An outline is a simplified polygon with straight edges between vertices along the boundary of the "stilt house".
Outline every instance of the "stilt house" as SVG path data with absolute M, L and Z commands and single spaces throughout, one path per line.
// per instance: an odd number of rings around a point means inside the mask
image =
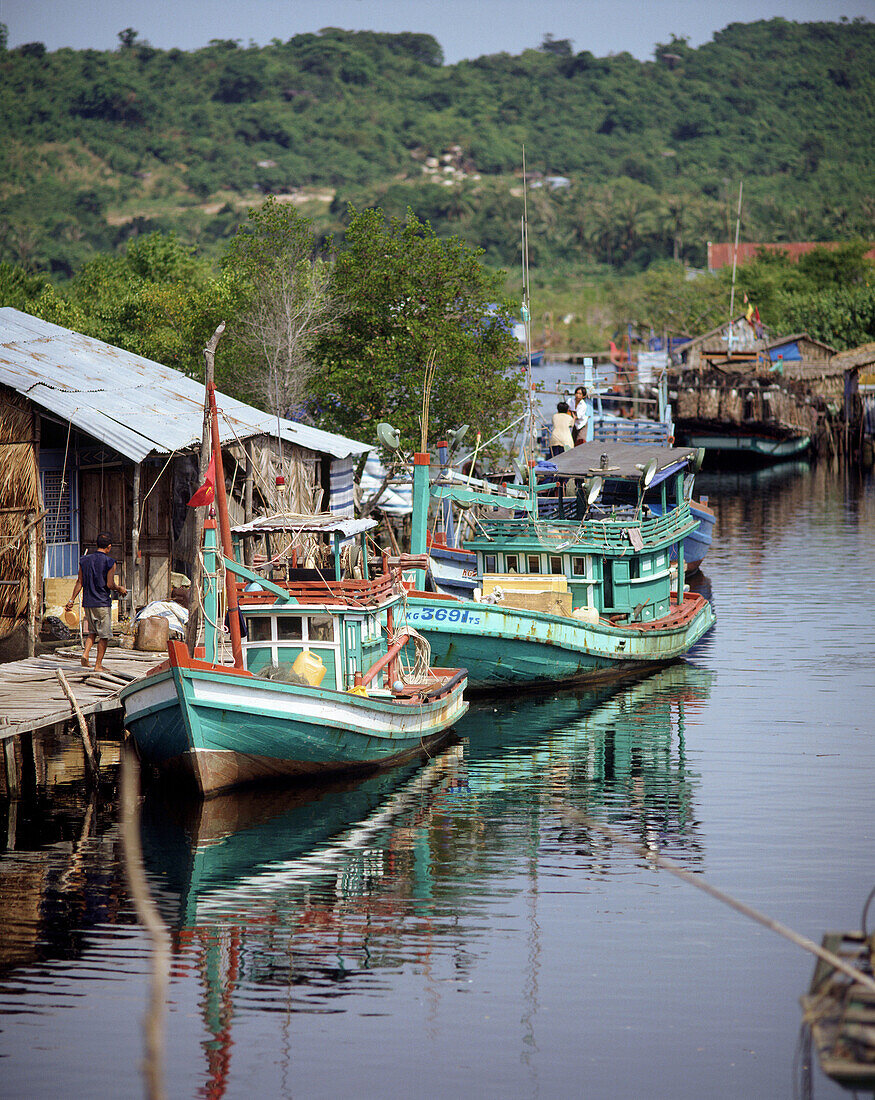
M 198 462 L 203 429 L 204 385 L 158 363 L 10 308 L 0 308 L 0 648 L 9 658 L 32 646 L 45 603 L 56 605 L 69 598 L 81 553 L 94 546 L 98 531 L 109 530 L 133 608 L 170 595 L 172 572 L 188 573 L 195 553 L 193 511 L 186 506 L 198 483 Z M 224 465 L 232 522 L 245 522 L 264 509 L 309 513 L 327 509 L 353 514 L 353 465 L 370 446 L 303 424 L 279 418 L 217 393 Z

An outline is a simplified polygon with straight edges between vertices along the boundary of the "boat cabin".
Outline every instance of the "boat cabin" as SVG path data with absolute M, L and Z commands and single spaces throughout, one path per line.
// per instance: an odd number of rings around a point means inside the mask
M 245 668 L 262 677 L 291 679 L 288 672 L 302 654 L 317 655 L 326 671 L 320 686 L 349 690 L 354 686 L 356 673 L 371 668 L 388 649 L 383 623 L 403 594 L 388 571 L 370 578 L 367 557 L 362 544 L 365 533 L 378 525 L 374 520 L 348 518 L 331 514 L 311 516 L 283 514 L 259 518 L 231 529 L 237 547 L 252 539 L 253 572 L 260 577 L 238 583 L 238 601 L 243 623 L 243 649 Z
M 552 513 L 506 519 L 481 520 L 478 537 L 465 541 L 465 548 L 477 553 L 478 573 L 483 581 L 482 598 L 489 599 L 498 587 L 507 604 L 579 617 L 608 618 L 616 622 L 651 622 L 669 615 L 673 602 L 681 602 L 677 581 L 679 562 L 682 576 L 682 540 L 698 526 L 688 507 L 697 452 L 689 449 L 584 444 L 556 458 L 554 475 L 567 477 L 576 491 L 569 501 L 574 514 L 562 510 L 563 497 L 551 497 Z M 543 491 L 553 492 L 553 481 Z

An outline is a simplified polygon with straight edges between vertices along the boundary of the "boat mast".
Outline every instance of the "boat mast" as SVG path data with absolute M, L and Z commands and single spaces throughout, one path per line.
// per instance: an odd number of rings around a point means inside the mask
M 534 410 L 532 402 L 532 370 L 530 296 L 529 279 L 527 201 L 528 188 L 526 167 L 525 146 L 522 151 L 523 187 L 523 212 L 521 228 L 522 276 L 522 300 L 521 315 L 524 327 L 526 346 L 526 382 L 529 419 L 528 442 L 528 460 L 534 460 Z
M 210 411 L 212 448 L 215 478 L 215 496 L 223 554 L 225 558 L 233 560 L 233 548 L 230 527 L 216 404 L 214 383 L 210 379 L 207 389 Z M 225 573 L 226 601 L 234 662 L 234 666 L 240 669 L 244 667 L 242 651 L 242 644 L 235 575 L 226 566 Z
M 733 349 L 733 341 L 732 324 L 733 320 L 738 248 L 740 231 L 740 221 L 742 204 L 743 178 L 739 184 L 737 215 L 732 268 L 728 337 L 727 344 L 727 350 L 730 355 Z

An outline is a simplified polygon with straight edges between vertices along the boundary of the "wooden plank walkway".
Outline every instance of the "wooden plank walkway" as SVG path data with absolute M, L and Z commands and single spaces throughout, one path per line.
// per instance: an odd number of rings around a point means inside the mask
M 54 653 L 0 665 L 0 741 L 72 719 L 75 714 L 57 676 L 58 668 L 62 671 L 84 715 L 109 712 L 122 709 L 117 692 L 127 683 L 142 676 L 163 659 L 161 653 L 148 653 L 110 648 L 104 658 L 102 674 L 80 664 L 81 649 L 61 649 Z

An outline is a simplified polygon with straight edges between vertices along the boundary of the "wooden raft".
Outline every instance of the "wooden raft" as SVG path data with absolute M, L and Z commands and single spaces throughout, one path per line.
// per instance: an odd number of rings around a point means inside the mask
M 114 649 L 110 648 L 104 659 L 102 673 L 96 673 L 92 664 L 90 668 L 82 667 L 78 652 L 67 650 L 0 665 L 0 741 L 69 720 L 74 717 L 71 705 L 57 676 L 58 668 L 62 671 L 84 715 L 103 713 L 122 709 L 118 693 L 126 684 L 145 675 L 161 658 L 161 654 Z

